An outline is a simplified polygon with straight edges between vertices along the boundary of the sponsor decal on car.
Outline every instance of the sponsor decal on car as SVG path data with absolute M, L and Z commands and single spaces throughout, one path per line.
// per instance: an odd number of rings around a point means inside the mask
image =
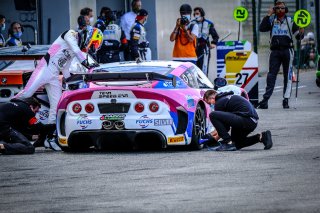
M 154 126 L 159 126 L 172 125 L 173 124 L 173 120 L 171 119 L 154 119 Z
M 77 124 L 81 129 L 85 129 L 90 125 L 92 124 L 92 120 L 90 119 L 85 115 L 83 116 L 79 116 L 77 120 Z
M 195 102 L 192 96 L 191 95 L 187 95 L 186 97 L 187 101 L 187 104 L 188 108 L 191 108 L 195 106 L 195 103 L 193 102 Z
M 168 143 L 170 144 L 184 142 L 185 140 L 184 136 L 178 136 L 176 137 L 168 137 Z
M 141 116 L 137 121 L 136 119 L 136 124 L 140 124 L 138 125 L 142 127 L 142 128 L 146 128 L 151 124 L 153 124 L 153 119 L 150 118 L 146 115 Z
M 130 91 L 122 91 L 116 90 L 118 91 L 96 91 L 93 93 L 91 98 L 93 99 L 100 98 L 108 99 L 123 98 L 135 98 L 134 94 Z
M 48 119 L 49 115 L 49 111 L 47 110 L 43 110 L 38 112 L 39 114 L 39 119 L 43 121 L 44 120 Z
M 113 114 L 109 113 L 111 114 L 101 115 L 100 120 L 123 120 L 126 116 L 126 114 Z
M 58 140 L 60 144 L 67 145 L 67 139 L 65 138 L 59 138 Z

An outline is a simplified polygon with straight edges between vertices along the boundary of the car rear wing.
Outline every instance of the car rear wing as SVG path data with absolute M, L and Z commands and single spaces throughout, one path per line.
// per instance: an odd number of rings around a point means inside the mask
M 104 81 L 117 81 L 121 80 L 130 81 L 137 81 L 141 80 L 150 81 L 156 80 L 163 81 L 172 81 L 172 85 L 176 88 L 176 76 L 173 75 L 172 77 L 166 76 L 158 73 L 152 72 L 141 72 L 121 73 L 111 73 L 105 72 L 107 73 L 95 73 L 79 74 L 75 74 L 65 80 L 69 84 L 70 84 L 81 81 L 87 82 Z
M 32 45 L 27 45 L 25 46 L 18 46 L 6 47 L 0 48 L 0 60 L 39 60 L 47 53 L 49 48 L 50 48 L 50 45 L 36 45 L 30 46 Z

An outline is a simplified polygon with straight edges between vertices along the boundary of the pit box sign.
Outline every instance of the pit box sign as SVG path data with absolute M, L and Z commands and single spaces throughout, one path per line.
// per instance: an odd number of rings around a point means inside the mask
M 233 51 L 228 53 L 225 57 L 226 65 L 226 79 L 229 85 L 235 85 L 244 89 L 248 92 L 249 98 L 251 102 L 255 105 L 258 103 L 258 58 L 257 54 L 252 51 Z
M 245 41 L 226 41 L 218 42 L 217 49 L 217 77 L 220 77 L 225 78 L 226 74 L 225 57 L 229 52 L 236 50 L 243 50 L 250 51 L 252 50 L 250 42 L 243 40 Z

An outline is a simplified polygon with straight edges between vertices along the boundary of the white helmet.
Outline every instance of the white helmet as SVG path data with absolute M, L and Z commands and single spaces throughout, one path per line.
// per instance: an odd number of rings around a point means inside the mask
M 314 40 L 315 39 L 314 34 L 313 32 L 308 32 L 307 34 L 307 38 L 310 39 Z

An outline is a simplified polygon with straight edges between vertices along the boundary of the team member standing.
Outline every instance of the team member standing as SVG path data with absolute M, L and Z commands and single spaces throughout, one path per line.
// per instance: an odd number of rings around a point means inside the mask
M 266 81 L 266 90 L 263 96 L 263 100 L 259 103 L 258 108 L 264 109 L 268 109 L 268 102 L 273 92 L 277 76 L 281 65 L 283 66 L 284 85 L 283 94 L 283 108 L 289 108 L 289 99 L 291 95 L 292 86 L 293 66 L 294 53 L 293 36 L 297 39 L 302 39 L 303 35 L 304 29 L 299 29 L 297 25 L 294 23 L 292 18 L 286 16 L 288 9 L 283 1 L 277 0 L 275 6 L 270 8 L 266 17 L 265 16 L 260 24 L 259 29 L 262 32 L 266 32 L 270 31 L 270 47 L 271 51 L 269 59 L 269 70 Z
M 7 41 L 6 42 L 6 46 L 22 46 L 22 42 L 21 37 L 23 33 L 24 30 L 20 23 L 16 22 L 12 22 L 9 29 L 8 28 L 8 33 L 9 37 Z
M 132 10 L 132 11 L 125 13 L 121 18 L 120 22 L 120 26 L 124 32 L 128 43 L 130 43 L 130 32 L 132 28 L 132 27 L 135 23 L 136 18 L 138 13 L 142 7 L 142 3 L 141 0 L 132 0 L 131 4 Z M 129 47 L 125 49 L 124 50 L 124 57 L 125 61 L 129 61 L 134 59 L 131 59 L 130 51 Z
M 107 25 L 109 24 L 105 22 L 107 21 L 106 18 L 107 14 L 112 10 L 108 7 L 102 7 L 100 11 L 100 15 L 97 20 L 97 21 L 94 26 L 95 27 L 99 29 L 100 29 L 103 33 L 106 27 L 106 25 Z
M 211 122 L 215 128 L 220 138 L 222 138 L 221 145 L 216 151 L 233 151 L 241 149 L 255 144 L 261 142 L 265 145 L 264 149 L 270 149 L 273 145 L 271 136 L 271 132 L 269 130 L 260 134 L 253 135 L 248 137 L 249 134 L 254 131 L 258 124 L 259 117 L 252 104 L 246 99 L 238 95 L 233 95 L 233 91 L 229 92 L 217 94 L 212 96 L 211 104 L 214 104 L 214 111 L 209 114 Z M 231 127 L 231 135 L 228 133 Z
M 191 23 L 191 16 L 192 10 L 191 6 L 187 4 L 183 4 L 180 8 L 180 15 L 181 17 L 177 19 L 175 28 L 174 29 L 170 36 L 170 40 L 171 42 L 175 42 L 173 52 L 173 60 L 180 61 L 187 61 L 191 62 L 195 64 L 197 60 L 196 47 L 196 42 L 198 34 L 198 26 L 197 24 Z
M 202 7 L 197 7 L 195 8 L 194 9 L 194 16 L 195 20 L 191 21 L 194 23 L 198 25 L 199 31 L 197 39 L 196 54 L 197 52 L 197 66 L 208 76 L 209 65 L 210 57 L 210 50 L 216 47 L 219 37 L 214 27 L 214 23 L 210 21 L 205 18 L 205 12 Z M 210 34 L 212 38 L 212 40 L 210 43 L 209 38 Z
M 31 97 L 41 86 L 45 86 L 48 96 L 50 104 L 48 123 L 55 123 L 56 119 L 56 113 L 58 102 L 62 94 L 62 89 L 59 80 L 59 75 L 62 71 L 64 78 L 70 77 L 69 67 L 74 57 L 75 57 L 80 61 L 82 65 L 88 68 L 92 67 L 88 63 L 86 55 L 83 51 L 87 52 L 93 45 L 95 49 L 99 49 L 101 45 L 103 36 L 100 30 L 96 28 L 89 31 L 85 30 L 78 32 L 71 30 L 66 31 L 59 36 L 50 47 L 47 54 L 43 57 L 32 74 L 25 88 L 16 95 L 16 97 L 24 98 Z
M 145 48 L 147 48 L 149 44 L 149 43 L 146 38 L 146 32 L 144 26 L 146 24 L 148 16 L 148 12 L 146 10 L 142 9 L 138 12 L 138 13 L 135 24 L 133 26 L 130 33 L 130 41 L 129 45 L 131 54 L 131 58 L 135 60 L 140 59 L 145 59 L 145 52 L 146 52 Z
M 5 46 L 6 42 L 4 37 L 2 33 L 4 30 L 5 32 L 5 23 L 6 19 L 5 21 L 5 16 L 4 16 L 0 14 L 0 48 Z
M 124 33 L 120 26 L 114 23 L 116 19 L 116 17 L 110 9 L 105 15 L 106 22 L 105 29 L 103 32 L 103 42 L 101 48 L 98 50 L 97 55 L 97 59 L 99 63 L 104 63 L 119 62 L 120 60 L 120 50 L 122 50 L 126 48 L 128 44 Z

